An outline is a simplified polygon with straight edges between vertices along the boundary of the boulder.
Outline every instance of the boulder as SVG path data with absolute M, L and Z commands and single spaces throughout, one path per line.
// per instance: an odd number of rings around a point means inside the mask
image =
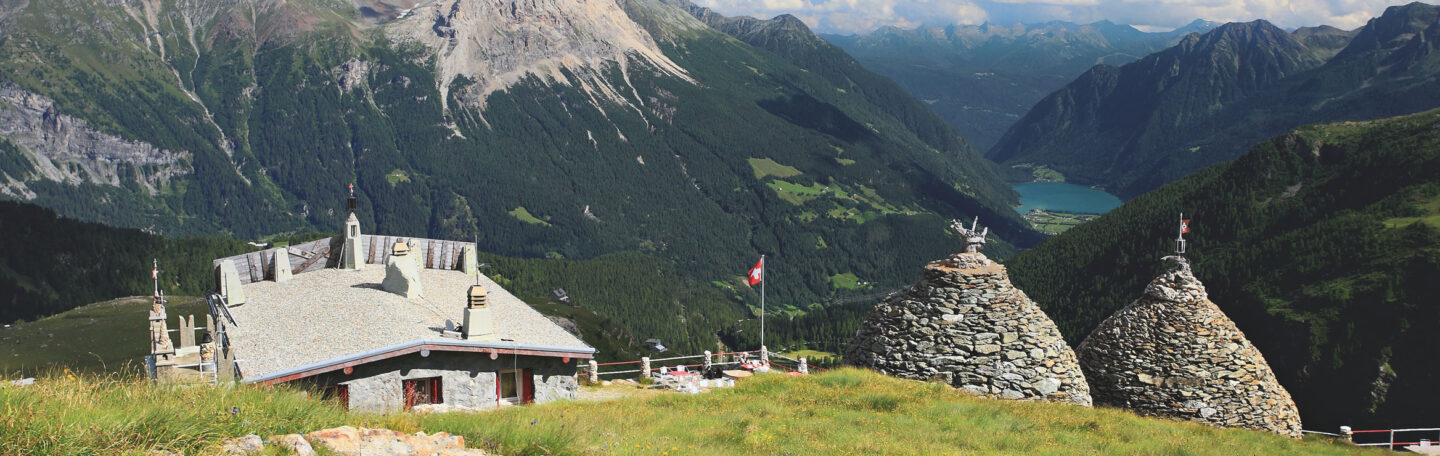
M 479 449 L 466 449 L 463 437 L 441 432 L 430 435 L 420 432 L 408 434 L 386 429 L 355 428 L 347 426 L 310 432 L 305 437 L 311 441 L 324 446 L 331 452 L 342 455 L 397 455 L 428 455 L 483 456 L 488 453 Z
M 1140 298 L 1102 322 L 1080 345 L 1077 352 L 1097 403 L 1128 409 L 1142 415 L 1169 417 L 1223 426 L 1262 430 L 1300 438 L 1301 424 L 1297 408 L 1288 392 L 1279 384 L 1263 356 L 1225 314 L 1210 299 L 1202 283 L 1192 274 L 1188 261 L 1172 255 L 1167 271 L 1151 281 Z
M 1064 341 L 1057 327 L 1031 299 L 1012 285 L 1004 267 L 989 260 L 980 252 L 966 252 L 926 265 L 923 280 L 889 297 L 872 310 L 844 354 L 848 364 L 875 369 L 888 375 L 921 380 L 940 379 L 953 386 L 991 397 L 1044 400 L 1090 406 L 1089 388 L 1073 351 Z

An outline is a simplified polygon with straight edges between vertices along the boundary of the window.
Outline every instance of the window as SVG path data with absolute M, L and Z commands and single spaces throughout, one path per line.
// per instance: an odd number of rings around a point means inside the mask
M 343 407 L 348 410 L 348 385 L 332 385 L 321 387 L 321 396 L 322 400 L 333 400 L 338 402 Z
M 418 405 L 431 404 L 443 404 L 442 385 L 440 377 L 430 377 L 426 378 L 403 380 L 403 385 L 405 409 L 408 410 Z
M 534 392 L 533 375 L 531 369 L 520 369 L 497 372 L 497 392 L 498 402 L 513 405 L 534 402 Z

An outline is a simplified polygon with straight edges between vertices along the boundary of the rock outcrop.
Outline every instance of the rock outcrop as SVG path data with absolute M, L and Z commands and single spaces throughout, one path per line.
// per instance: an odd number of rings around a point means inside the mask
M 1169 270 L 1149 283 L 1142 297 L 1102 322 L 1079 346 L 1078 353 L 1096 403 L 1126 408 L 1142 415 L 1171 417 L 1223 426 L 1263 430 L 1299 438 L 1301 426 L 1297 408 L 1288 392 L 1279 384 L 1263 356 L 1209 298 L 1202 283 L 1194 277 L 1186 259 L 1168 256 Z
M 483 107 L 488 95 L 531 77 L 538 77 L 541 82 L 574 85 L 594 99 L 629 104 L 622 92 L 631 92 L 628 73 L 633 66 L 688 81 L 692 80 L 684 69 L 664 54 L 651 36 L 628 16 L 618 3 L 611 1 L 553 0 L 538 2 L 497 2 L 442 0 L 416 6 L 407 17 L 398 19 L 387 26 L 387 34 L 398 42 L 418 43 L 433 50 L 441 103 L 447 110 L 453 95 L 467 105 Z M 615 69 L 625 85 L 614 85 Z M 460 87 L 458 94 L 451 94 L 452 87 Z M 457 79 L 474 84 L 456 84 Z
M 946 260 L 933 262 L 925 267 L 924 279 L 911 287 L 890 297 L 873 309 L 845 353 L 846 363 L 875 369 L 888 375 L 916 379 L 942 379 L 952 386 L 989 396 L 1011 399 L 1039 399 L 1090 406 L 1089 388 L 1071 348 L 1066 344 L 1054 323 L 1022 292 L 1012 285 L 1003 266 L 992 262 L 979 252 L 957 254 Z
M 122 187 L 132 183 L 143 187 L 151 195 L 155 195 L 172 180 L 191 173 L 190 153 L 163 150 L 144 142 L 126 139 L 99 131 L 83 120 L 60 112 L 51 99 L 9 84 L 0 85 L 0 137 L 12 144 L 22 155 L 11 160 L 28 163 L 30 170 L 5 172 L 0 170 L 0 194 L 28 200 L 38 197 L 26 183 L 45 180 L 76 186 L 85 183 Z

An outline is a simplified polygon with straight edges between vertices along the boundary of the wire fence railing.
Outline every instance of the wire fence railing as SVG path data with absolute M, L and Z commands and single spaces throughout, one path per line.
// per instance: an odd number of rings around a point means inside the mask
M 685 372 L 708 371 L 715 367 L 734 366 L 742 366 L 752 369 L 764 367 L 777 367 L 789 371 L 808 373 L 811 369 L 824 370 L 817 367 L 810 366 L 804 357 L 797 359 L 770 352 L 763 347 L 758 350 L 715 353 L 707 351 L 703 354 L 660 358 L 643 357 L 639 360 L 602 363 L 591 362 L 578 376 L 597 381 L 609 377 L 631 374 L 637 374 L 639 378 L 651 377 L 658 373 Z

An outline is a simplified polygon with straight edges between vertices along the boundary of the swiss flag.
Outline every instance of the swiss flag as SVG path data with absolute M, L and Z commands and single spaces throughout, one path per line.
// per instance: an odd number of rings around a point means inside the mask
M 1190 233 L 1190 219 L 1181 219 L 1180 230 L 1181 234 L 1185 234 Z
M 152 269 L 152 279 L 158 279 L 158 269 Z
M 753 286 L 759 283 L 763 280 L 763 270 L 764 266 L 763 257 L 748 271 L 748 281 L 749 285 Z

